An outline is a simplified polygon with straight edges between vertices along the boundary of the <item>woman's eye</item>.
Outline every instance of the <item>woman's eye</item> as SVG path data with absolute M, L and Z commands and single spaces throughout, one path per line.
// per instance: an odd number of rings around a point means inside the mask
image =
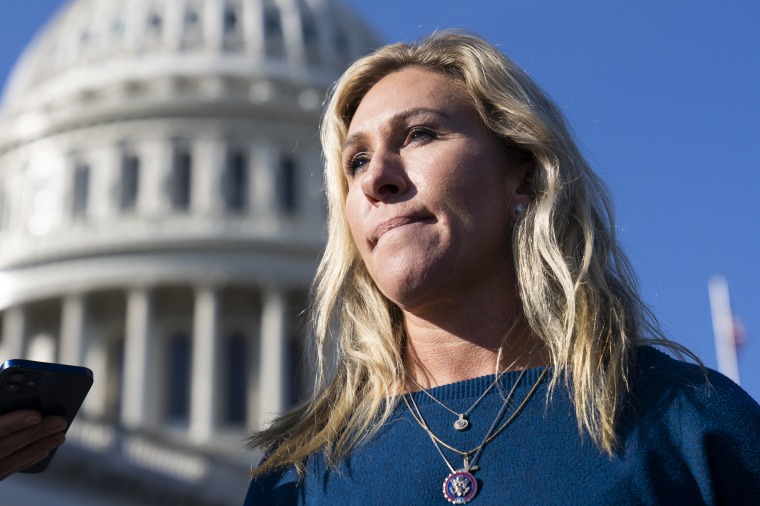
M 347 174 L 352 175 L 354 174 L 364 166 L 368 164 L 370 159 L 369 155 L 366 153 L 358 153 L 349 159 L 346 164 L 346 170 Z
M 413 127 L 409 132 L 407 138 L 407 143 L 429 140 L 435 138 L 435 133 L 427 128 L 421 127 Z

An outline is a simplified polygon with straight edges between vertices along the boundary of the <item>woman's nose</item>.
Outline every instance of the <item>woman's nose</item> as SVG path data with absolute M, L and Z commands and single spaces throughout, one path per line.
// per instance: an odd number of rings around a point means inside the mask
M 397 154 L 388 153 L 384 154 L 380 153 L 375 153 L 370 162 L 368 168 L 362 176 L 361 187 L 365 195 L 374 201 L 379 201 L 384 202 L 395 197 L 402 195 L 408 190 L 409 186 L 406 173 Z

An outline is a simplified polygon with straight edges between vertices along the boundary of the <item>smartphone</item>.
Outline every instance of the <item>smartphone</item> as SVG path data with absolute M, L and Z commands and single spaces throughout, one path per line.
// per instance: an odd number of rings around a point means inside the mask
M 57 415 L 66 419 L 68 429 L 85 398 L 93 382 L 92 371 L 84 367 L 17 359 L 4 361 L 0 368 L 0 414 L 22 409 L 30 409 L 38 411 L 42 416 Z M 47 468 L 55 453 L 53 449 L 47 458 L 20 472 L 29 473 L 39 473 Z

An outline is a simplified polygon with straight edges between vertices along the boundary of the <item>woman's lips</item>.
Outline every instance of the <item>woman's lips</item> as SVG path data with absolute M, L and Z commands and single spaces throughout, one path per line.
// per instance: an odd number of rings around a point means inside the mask
M 376 244 L 384 234 L 392 230 L 403 226 L 422 221 L 426 219 L 421 216 L 413 215 L 408 216 L 400 216 L 391 218 L 378 224 L 373 231 L 371 238 L 373 244 Z

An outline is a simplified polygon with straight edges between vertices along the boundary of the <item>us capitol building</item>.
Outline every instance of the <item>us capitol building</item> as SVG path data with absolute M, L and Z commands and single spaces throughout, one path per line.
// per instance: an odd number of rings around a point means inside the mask
M 244 448 L 246 435 L 309 392 L 311 373 L 303 348 L 303 311 L 309 284 L 323 245 L 325 212 L 321 193 L 321 156 L 317 129 L 325 92 L 348 64 L 380 43 L 370 26 L 337 0 L 70 0 L 23 53 L 5 89 L 0 114 L 0 359 L 19 358 L 83 365 L 94 371 L 95 383 L 50 468 L 42 475 L 12 476 L 6 483 L 52 491 L 59 505 L 74 495 L 80 505 L 242 505 L 248 472 L 261 456 Z

